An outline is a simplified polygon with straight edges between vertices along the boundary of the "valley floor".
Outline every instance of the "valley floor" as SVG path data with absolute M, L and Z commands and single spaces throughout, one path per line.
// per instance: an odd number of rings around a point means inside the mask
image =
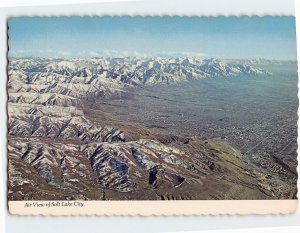
M 89 61 L 88 66 L 79 69 L 73 61 L 63 62 L 59 61 L 50 66 L 47 60 L 36 61 L 21 59 L 12 63 L 8 88 L 8 175 L 8 200 L 178 200 L 225 200 L 236 199 L 240 200 L 263 199 L 295 199 L 297 192 L 297 110 L 298 106 L 297 91 L 297 79 L 294 74 L 287 76 L 276 75 L 264 77 L 229 77 L 232 73 L 226 73 L 231 68 L 242 67 L 239 73 L 249 71 L 248 66 L 227 65 L 214 61 L 206 61 L 205 65 L 198 61 L 203 70 L 195 69 L 195 65 L 183 59 L 181 64 L 174 64 L 164 60 L 168 72 L 176 67 L 194 70 L 200 73 L 223 69 L 227 76 L 222 78 L 207 78 L 184 81 L 179 83 L 152 85 L 132 85 L 130 77 L 138 81 L 138 77 L 127 75 L 128 80 L 116 81 L 110 73 L 117 67 L 114 63 L 108 72 L 102 68 L 87 69 L 97 65 L 99 61 Z M 161 70 L 154 70 L 153 82 L 161 79 Z M 138 67 L 145 73 L 149 67 L 146 61 L 144 67 Z M 253 68 L 251 72 L 263 72 Z M 203 73 L 208 77 L 213 74 Z M 132 62 L 129 58 L 128 68 Z

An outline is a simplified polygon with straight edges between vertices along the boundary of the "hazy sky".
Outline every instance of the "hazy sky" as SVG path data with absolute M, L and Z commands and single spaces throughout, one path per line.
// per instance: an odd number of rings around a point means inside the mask
M 28 56 L 47 57 L 83 57 L 106 56 L 199 56 L 225 58 L 261 58 L 285 60 L 296 60 L 296 44 L 295 21 L 294 17 L 215 17 L 107 17 L 22 17 L 9 19 L 9 56 L 24 57 Z

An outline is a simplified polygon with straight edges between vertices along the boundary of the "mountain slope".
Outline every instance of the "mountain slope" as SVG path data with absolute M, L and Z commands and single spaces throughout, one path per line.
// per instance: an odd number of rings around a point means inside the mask
M 264 175 L 253 170 L 251 166 L 244 161 L 239 151 L 226 144 L 204 141 L 194 138 L 188 138 L 149 131 L 142 126 L 135 132 L 136 138 L 128 140 L 126 134 L 112 124 L 107 125 L 87 113 L 93 111 L 91 107 L 94 100 L 104 98 L 126 98 L 132 95 L 131 91 L 137 86 L 171 84 L 206 78 L 229 78 L 233 77 L 269 75 L 268 72 L 243 64 L 226 63 L 215 59 L 202 60 L 194 58 L 106 58 L 61 60 L 49 59 L 10 59 L 8 70 L 8 116 L 9 200 L 83 199 L 87 200 L 150 199 L 162 200 L 211 199 L 262 199 L 275 198 L 275 194 L 264 183 Z

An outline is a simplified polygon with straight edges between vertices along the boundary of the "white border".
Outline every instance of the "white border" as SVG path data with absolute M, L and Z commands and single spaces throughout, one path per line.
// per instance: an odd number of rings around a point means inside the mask
M 88 15 L 125 15 L 175 15 L 188 16 L 192 15 L 211 16 L 228 16 L 233 15 L 237 16 L 250 15 L 256 15 L 263 16 L 267 14 L 270 15 L 294 15 L 295 11 L 294 4 L 294 0 L 97 0 L 63 0 L 65 1 L 53 0 L 44 1 L 34 0 L 7 0 L 4 5 L 10 6 L 11 2 L 15 2 L 22 6 L 25 1 L 28 2 L 27 6 L 37 5 L 39 7 L 18 7 L 14 8 L 8 7 L 5 8 L 5 15 L 17 16 L 24 15 L 38 15 L 43 16 L 47 15 L 51 16 L 56 15 L 71 15 L 75 14 Z M 71 3 L 77 3 L 72 5 L 65 5 Z M 58 4 L 61 6 L 57 7 L 53 4 Z M 86 4 L 80 4 L 80 2 L 86 2 Z M 102 2 L 100 4 L 94 2 Z
M 189 0 L 183 1 L 177 0 L 161 1 L 153 0 L 151 1 L 136 2 L 108 3 L 66 6 L 57 7 L 53 6 L 48 7 L 44 6 L 40 7 L 12 8 L 0 8 L 0 44 L 2 53 L 0 59 L 0 73 L 1 77 L 6 77 L 6 18 L 10 15 L 53 15 L 64 14 L 68 15 L 75 14 L 91 14 L 93 15 L 105 12 L 108 14 L 121 14 L 125 12 L 129 15 L 151 13 L 155 12 L 159 15 L 168 14 L 179 14 L 183 15 L 204 13 L 206 15 L 216 15 L 220 14 L 227 15 L 233 14 L 238 15 L 262 15 L 266 14 L 271 15 L 294 15 L 293 0 L 205 0 L 193 1 Z M 143 226 L 139 231 L 149 232 L 153 232 L 151 226 L 156 223 L 158 229 L 166 229 L 165 223 L 171 225 L 168 229 L 175 230 L 171 226 L 177 226 L 177 230 L 182 230 L 179 224 L 187 223 L 185 229 L 203 229 L 197 224 L 209 224 L 218 223 L 211 228 L 228 228 L 262 226 L 278 225 L 289 226 L 299 225 L 300 214 L 298 202 L 298 210 L 297 214 L 288 216 L 276 217 L 267 216 L 261 217 L 226 218 L 222 217 L 206 217 L 206 223 L 201 217 L 193 218 L 172 218 L 164 219 L 158 218 L 154 221 L 152 217 L 147 223 L 139 218 L 135 218 L 131 224 L 129 219 L 124 222 L 117 218 L 103 219 L 95 219 L 94 227 L 85 226 L 86 231 L 96 228 L 98 222 L 98 228 L 102 231 L 111 224 L 117 224 L 121 221 L 123 225 L 119 227 L 125 232 L 132 226 L 132 233 L 136 227 Z M 19 225 L 23 233 L 32 232 L 29 224 L 35 224 L 39 227 L 43 226 L 42 232 L 52 232 L 52 225 L 61 226 L 59 232 L 66 232 L 63 226 L 74 232 L 82 232 L 81 224 L 91 224 L 91 222 L 78 219 L 74 220 L 67 218 L 50 218 L 44 219 L 38 218 L 17 218 L 7 215 L 6 202 L 6 130 L 6 112 L 4 111 L 6 104 L 6 93 L 5 82 L 0 82 L 0 89 L 1 93 L 0 104 L 0 113 L 1 119 L 0 126 L 1 130 L 0 135 L 1 154 L 0 165 L 0 205 L 0 232 L 6 232 L 2 223 L 3 217 L 3 213 L 5 213 L 6 223 Z M 300 45 L 299 34 L 300 36 L 300 2 L 296 0 L 297 30 L 298 37 L 297 44 Z M 10 0 L 1 0 L 0 6 L 18 6 L 18 3 L 25 5 L 25 0 L 20 1 Z M 41 1 L 41 0 L 26 1 L 33 5 L 50 5 L 59 1 L 57 0 Z M 273 229 L 260 229 L 256 228 L 255 232 L 273 232 Z M 82 0 L 64 0 L 64 3 L 84 2 Z M 282 232 L 290 232 L 294 227 L 282 228 Z M 244 231 L 233 231 L 236 232 L 246 232 Z M 300 57 L 298 54 L 298 62 Z M 298 128 L 298 136 L 300 132 Z M 194 228 L 190 228 L 193 224 Z

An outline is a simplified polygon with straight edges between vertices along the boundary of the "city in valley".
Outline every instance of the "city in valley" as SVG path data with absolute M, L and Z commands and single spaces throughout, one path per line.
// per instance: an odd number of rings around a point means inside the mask
M 8 107 L 9 121 L 8 125 L 9 173 L 9 200 L 46 200 L 51 199 L 114 200 L 151 199 L 166 200 L 215 199 L 272 199 L 296 197 L 297 99 L 297 79 L 295 62 L 262 61 L 258 60 L 232 61 L 223 61 L 215 59 L 181 58 L 129 58 L 58 59 L 41 59 L 23 58 L 10 60 L 8 90 L 9 98 Z

